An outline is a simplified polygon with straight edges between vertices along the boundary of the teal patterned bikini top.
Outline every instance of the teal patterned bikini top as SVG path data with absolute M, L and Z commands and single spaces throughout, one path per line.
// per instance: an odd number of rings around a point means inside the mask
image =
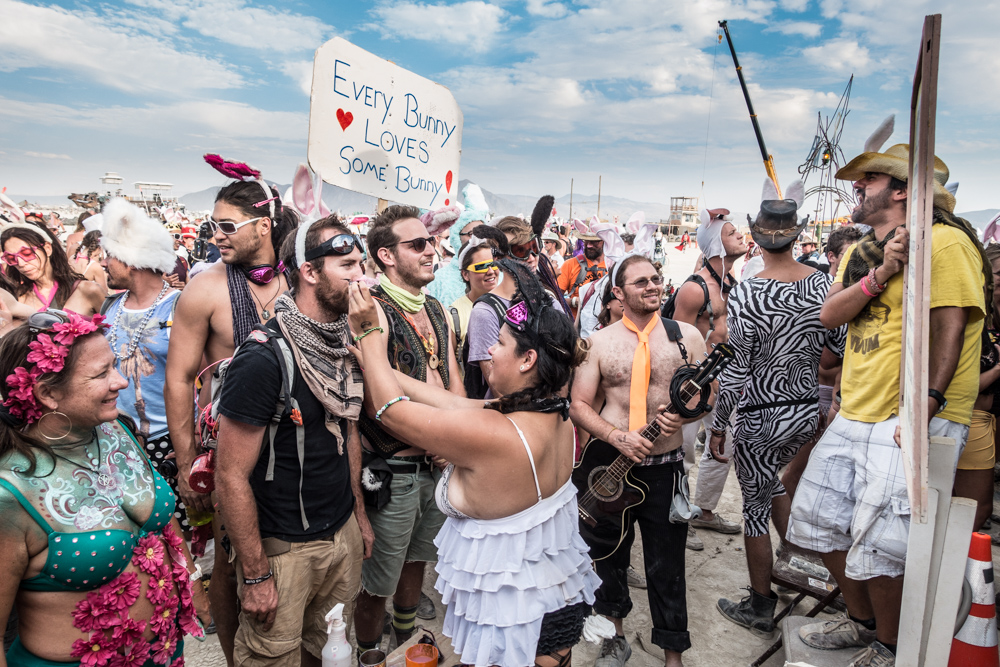
M 48 551 L 45 565 L 39 574 L 21 581 L 20 589 L 35 591 L 88 591 L 96 589 L 119 576 L 129 564 L 139 539 L 147 534 L 159 532 L 172 520 L 175 506 L 175 497 L 169 485 L 149 462 L 130 432 L 118 422 L 108 422 L 98 428 L 98 440 L 106 440 L 108 436 L 118 439 L 119 443 L 127 439 L 132 445 L 131 449 L 120 448 L 114 452 L 130 466 L 142 466 L 152 472 L 154 503 L 150 515 L 137 534 L 131 531 L 116 528 L 75 532 L 63 532 L 54 530 L 22 492 L 7 480 L 0 477 L 0 486 L 9 492 L 40 527 L 48 534 Z M 124 478 L 116 478 L 116 469 L 109 453 L 107 463 L 100 467 L 101 474 L 112 476 L 102 478 L 104 496 L 114 498 L 119 490 L 115 485 Z M 100 523 L 100 517 L 115 513 L 108 502 L 106 507 L 95 509 L 97 504 L 80 508 L 76 524 L 81 525 L 79 516 L 85 516 L 82 525 Z

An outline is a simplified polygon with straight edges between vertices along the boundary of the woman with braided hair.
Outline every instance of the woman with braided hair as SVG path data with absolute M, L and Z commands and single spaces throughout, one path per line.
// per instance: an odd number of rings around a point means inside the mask
M 524 264 L 503 259 L 503 270 L 519 285 L 511 307 L 507 310 L 497 343 L 489 349 L 492 361 L 491 385 L 499 398 L 491 401 L 465 399 L 399 374 L 389 365 L 375 307 L 366 287 L 358 282 L 351 287 L 350 321 L 365 371 L 366 387 L 377 410 L 374 417 L 394 432 L 407 433 L 412 443 L 450 461 L 436 489 L 437 505 L 448 518 L 434 542 L 438 548 L 437 586 L 447 607 L 444 628 L 462 662 L 477 665 L 564 667 L 570 664 L 570 649 L 579 639 L 599 582 L 589 563 L 588 549 L 578 533 L 576 491 L 570 479 L 574 458 L 574 428 L 568 418 L 567 390 L 571 372 L 586 356 L 585 346 L 578 338 L 570 318 L 549 304 L 537 279 Z

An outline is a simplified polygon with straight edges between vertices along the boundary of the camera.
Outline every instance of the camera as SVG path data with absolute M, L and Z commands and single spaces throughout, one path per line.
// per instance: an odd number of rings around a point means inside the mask
M 203 222 L 199 227 L 198 235 L 194 242 L 194 247 L 191 253 L 192 259 L 196 262 L 202 262 L 207 260 L 208 244 L 209 240 L 212 236 L 212 230 L 211 225 L 207 222 Z

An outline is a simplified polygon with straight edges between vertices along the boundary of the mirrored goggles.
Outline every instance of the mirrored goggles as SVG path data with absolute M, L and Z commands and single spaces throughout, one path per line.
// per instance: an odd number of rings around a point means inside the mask
M 260 216 L 248 220 L 237 223 L 230 221 L 217 221 L 211 217 L 207 221 L 211 228 L 214 235 L 215 231 L 220 231 L 226 235 L 231 235 L 236 233 L 242 227 L 246 225 L 257 221 L 266 216 Z
M 363 242 L 358 237 L 348 234 L 338 234 L 329 239 L 313 249 L 306 251 L 304 259 L 308 262 L 320 257 L 331 255 L 345 255 L 349 254 L 356 248 L 364 255 L 365 249 Z M 417 239 L 421 242 L 425 239 Z
M 517 259 L 525 259 L 532 255 L 536 256 L 540 254 L 540 250 L 537 237 L 533 237 L 530 241 L 524 244 L 510 244 L 510 254 Z

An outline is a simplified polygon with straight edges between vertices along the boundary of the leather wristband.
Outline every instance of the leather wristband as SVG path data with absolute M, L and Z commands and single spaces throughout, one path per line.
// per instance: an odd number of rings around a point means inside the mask
M 260 577 L 254 578 L 244 578 L 243 582 L 245 586 L 246 585 L 254 585 L 262 583 L 269 579 L 273 577 L 273 571 L 269 570 L 267 574 Z

